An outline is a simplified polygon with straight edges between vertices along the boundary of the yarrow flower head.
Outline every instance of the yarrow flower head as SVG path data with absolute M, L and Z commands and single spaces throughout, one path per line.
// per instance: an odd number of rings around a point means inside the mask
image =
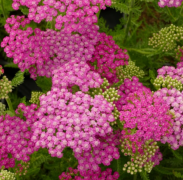
M 51 77 L 52 70 L 56 69 L 64 64 L 68 62 L 73 58 L 78 58 L 82 61 L 86 61 L 90 60 L 95 49 L 94 46 L 97 43 L 99 35 L 98 31 L 98 27 L 95 25 L 87 26 L 89 25 L 84 25 L 81 31 L 79 30 L 77 34 L 73 34 L 65 33 L 62 31 L 58 32 L 50 29 L 45 30 L 47 31 L 42 31 L 38 28 L 33 30 L 30 26 L 25 31 L 18 26 L 12 27 L 12 30 L 8 31 L 10 33 L 9 37 L 5 37 L 1 43 L 1 47 L 4 47 L 4 51 L 6 52 L 7 56 L 13 58 L 13 62 L 18 65 L 22 72 L 23 71 L 28 68 L 32 78 L 35 79 L 37 75 L 42 76 Z M 23 18 L 27 24 L 27 19 Z M 19 19 L 18 15 L 15 19 Z
M 75 153 L 80 153 L 85 150 L 90 150 L 100 144 L 100 141 L 96 137 L 96 135 L 104 136 L 109 133 L 113 131 L 108 122 L 114 122 L 114 117 L 112 114 L 113 106 L 104 99 L 103 96 L 95 96 L 95 98 L 90 97 L 90 96 L 79 91 L 73 94 L 66 89 L 52 88 L 47 94 L 40 97 L 40 107 L 36 113 L 37 119 L 38 121 L 34 123 L 33 129 L 34 133 L 32 137 L 32 141 L 36 142 L 36 149 L 43 148 L 48 148 L 51 155 L 52 156 L 61 158 L 63 156 L 62 152 L 65 147 L 71 147 Z
M 159 141 L 161 140 L 163 136 L 167 136 L 172 134 L 173 133 L 173 129 L 172 129 L 174 122 L 172 116 L 169 112 L 170 107 L 166 103 L 163 99 L 153 95 L 150 90 L 146 89 L 147 90 L 144 90 L 129 94 L 130 95 L 126 98 L 128 102 L 128 103 L 122 107 L 122 110 L 120 115 L 120 119 L 124 124 L 124 128 L 121 133 L 122 135 L 122 139 L 127 139 L 131 143 L 127 144 L 127 148 L 131 150 L 134 154 L 137 151 L 141 153 L 143 153 L 142 145 L 148 140 L 152 139 L 154 141 Z
M 142 146 L 142 148 L 144 152 L 143 154 L 138 152 L 135 153 L 130 151 L 129 149 L 125 147 L 127 142 L 127 140 L 125 141 L 122 140 L 122 144 L 121 146 L 122 150 L 121 150 L 124 154 L 126 156 L 131 156 L 131 159 L 125 165 L 124 163 L 123 171 L 127 171 L 127 173 L 134 174 L 135 174 L 138 172 L 142 172 L 143 169 L 149 173 L 150 173 L 153 167 L 159 164 L 159 163 L 162 159 L 162 155 L 159 150 L 159 146 L 158 148 L 157 143 L 152 140 L 147 140 Z
M 162 143 L 166 143 L 166 142 L 170 144 L 172 149 L 175 150 L 176 150 L 181 146 L 183 146 L 183 128 L 182 130 L 183 120 L 182 116 L 183 112 L 183 93 L 174 88 L 172 89 L 162 88 L 164 89 L 159 90 L 154 93 L 154 95 L 165 100 L 166 104 L 171 106 L 171 112 L 174 116 L 174 123 L 172 128 L 173 132 L 172 134 L 168 135 L 162 137 L 161 141 Z
M 125 79 L 129 79 L 132 80 L 132 77 L 135 76 L 138 78 L 143 78 L 143 77 L 145 74 L 143 70 L 139 70 L 141 69 L 135 65 L 135 62 L 131 61 L 129 61 L 128 65 L 124 66 L 118 66 L 116 69 L 117 78 L 122 82 L 124 82 Z
M 15 180 L 15 174 L 9 171 L 5 170 L 1 170 L 0 173 L 0 179 L 3 180 Z
M 98 73 L 91 71 L 90 72 L 90 67 L 88 66 L 86 62 L 83 62 L 78 59 L 74 59 L 67 63 L 61 67 L 53 71 L 52 85 L 53 87 L 64 88 L 71 87 L 75 85 L 80 86 L 78 87 L 82 90 L 80 91 L 86 92 L 90 89 L 88 88 L 98 88 L 103 82 L 103 80 Z
M 177 42 L 183 39 L 183 27 L 179 27 L 172 24 L 168 27 L 163 28 L 158 32 L 160 33 L 153 33 L 153 37 L 149 38 L 149 45 L 152 46 L 154 47 L 152 48 L 157 48 L 162 50 L 164 52 L 171 51 L 169 50 L 174 50 L 177 46 Z M 165 2 L 165 0 L 161 0 L 160 2 Z M 174 0 L 169 0 L 172 1 Z
M 95 51 L 91 60 L 90 59 L 91 65 L 91 69 L 94 71 L 98 72 L 101 76 L 106 78 L 110 83 L 114 83 L 120 81 L 117 79 L 116 72 L 116 67 L 121 66 L 127 65 L 128 63 L 129 56 L 127 54 L 127 50 L 123 50 L 117 45 L 115 43 L 112 36 L 109 36 L 104 33 L 101 33 L 100 36 L 99 40 L 96 46 L 95 47 Z M 96 65 L 97 63 L 97 68 L 95 67 Z
M 119 174 L 118 172 L 114 172 L 112 175 L 112 169 L 108 168 L 104 171 L 100 171 L 102 170 L 100 168 L 99 170 L 95 172 L 91 171 L 91 170 L 86 173 L 80 172 L 76 169 L 68 168 L 69 170 L 69 172 L 65 173 L 64 171 L 59 177 L 60 180 L 73 179 L 73 177 L 72 179 L 73 175 L 75 180 L 89 179 L 87 180 L 92 179 L 99 180 L 97 179 L 104 180 L 117 180 L 119 178 Z
M 6 76 L 2 76 L 4 77 L 0 80 L 0 99 L 7 99 L 8 97 L 8 93 L 12 92 L 12 85 L 11 80 L 10 82 Z
M 163 66 L 163 67 L 157 70 L 158 74 L 157 78 L 154 80 L 153 84 L 158 90 L 165 87 L 169 89 L 174 88 L 179 89 L 177 90 L 182 90 L 183 88 L 183 78 L 182 74 L 183 70 L 183 67 L 179 68 L 177 68 L 170 66 Z
M 6 167 L 4 168 L 14 167 L 15 165 L 15 159 L 24 161 L 26 162 L 30 160 L 29 155 L 33 153 L 34 151 L 34 144 L 31 140 L 32 133 L 31 126 L 35 119 L 33 118 L 34 114 L 34 110 L 37 106 L 33 104 L 31 106 L 27 106 L 27 108 L 24 104 L 20 104 L 18 109 L 16 110 L 17 114 L 19 114 L 19 110 L 24 110 L 23 114 L 26 119 L 26 121 L 25 121 L 19 117 L 14 116 L 12 117 L 8 115 L 2 116 L 0 116 L 0 135 L 1 139 L 0 152 L 1 152 L 0 167 L 4 165 Z M 8 154 L 11 154 L 12 158 L 9 158 Z
M 76 31 L 82 27 L 85 24 L 91 25 L 92 24 L 97 23 L 98 20 L 96 14 L 100 9 L 106 9 L 105 5 L 110 6 L 111 4 L 111 0 L 73 0 L 75 1 L 69 0 L 64 0 L 60 1 L 52 0 L 43 0 L 42 4 L 40 6 L 40 0 L 23 1 L 21 0 L 13 0 L 13 2 L 12 7 L 16 10 L 18 10 L 21 5 L 29 8 L 29 12 L 28 17 L 31 20 L 36 21 L 34 22 L 39 23 L 44 19 L 48 22 L 53 20 L 54 18 L 55 20 L 55 28 L 60 30 L 64 28 L 64 31 L 71 33 L 71 32 Z
M 119 87 L 118 92 L 119 96 L 120 94 L 120 99 L 114 103 L 119 111 L 122 110 L 123 105 L 127 104 L 128 103 L 126 99 L 130 93 L 137 92 L 135 91 L 140 91 L 144 89 L 149 89 L 144 86 L 143 85 L 143 84 L 139 82 L 139 79 L 135 76 L 134 75 L 131 79 L 131 80 L 127 78 L 125 79 L 123 84 Z

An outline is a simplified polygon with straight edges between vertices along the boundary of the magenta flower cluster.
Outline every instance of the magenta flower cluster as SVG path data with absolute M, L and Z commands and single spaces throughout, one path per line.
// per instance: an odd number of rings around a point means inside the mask
M 36 23 L 40 23 L 40 22 L 45 19 L 48 23 L 48 21 L 55 21 L 55 28 L 61 30 L 63 27 L 65 32 L 70 33 L 74 31 L 76 31 L 85 24 L 91 25 L 92 24 L 97 23 L 98 19 L 96 15 L 97 12 L 101 9 L 105 9 L 107 4 L 109 7 L 111 4 L 111 0 L 64 0 L 60 1 L 54 0 L 43 0 L 41 4 L 40 3 L 41 0 L 33 0 L 29 1 L 21 0 L 13 0 L 13 2 L 12 7 L 16 10 L 18 10 L 20 5 L 25 6 L 29 8 L 29 12 L 28 17 L 31 20 L 35 21 Z
M 30 157 L 28 156 L 33 153 L 35 149 L 34 148 L 34 142 L 30 140 L 33 133 L 33 132 L 31 128 L 35 120 L 35 119 L 31 117 L 34 117 L 35 110 L 34 109 L 38 106 L 33 104 L 31 105 L 26 107 L 24 104 L 20 104 L 16 112 L 21 109 L 23 112 L 24 117 L 26 117 L 26 121 L 18 117 L 12 117 L 8 115 L 2 116 L 0 116 L 0 144 L 0 150 L 1 156 L 0 163 L 0 167 L 5 166 L 5 168 L 15 167 L 15 159 L 19 160 L 23 160 L 25 162 L 29 161 Z M 8 157 L 8 154 L 11 154 L 11 158 Z
M 90 89 L 88 88 L 99 88 L 100 86 L 103 82 L 103 80 L 98 73 L 96 73 L 90 70 L 90 68 L 87 64 L 86 62 L 81 61 L 78 59 L 74 59 L 69 62 L 65 64 L 61 67 L 53 71 L 52 82 L 52 87 L 65 88 L 71 87 L 74 85 L 75 85 L 79 86 L 80 90 L 84 92 L 86 92 Z
M 73 58 L 78 58 L 82 61 L 87 61 L 91 59 L 92 55 L 95 50 L 94 46 L 97 42 L 100 33 L 97 32 L 98 28 L 96 25 L 91 25 L 90 28 L 86 25 L 77 31 L 83 35 L 76 34 L 72 34 L 74 35 L 64 33 L 61 31 L 59 32 L 52 30 L 41 31 L 41 30 L 37 28 L 33 30 L 31 27 L 26 30 L 17 29 L 20 27 L 24 27 L 30 21 L 23 16 L 16 18 L 13 16 L 7 19 L 7 23 L 5 26 L 7 30 L 10 34 L 9 37 L 5 37 L 1 43 L 1 47 L 5 47 L 4 50 L 6 52 L 7 56 L 13 58 L 13 62 L 23 71 L 28 68 L 32 78 L 35 79 L 37 75 L 42 76 L 51 77 L 53 69 L 57 69 L 57 67 L 61 66 L 68 61 Z
M 173 132 L 174 133 L 168 136 L 164 136 L 161 141 L 162 143 L 166 143 L 166 142 L 170 144 L 172 149 L 175 150 L 176 150 L 181 146 L 183 146 L 183 129 L 182 131 L 183 120 L 182 116 L 183 112 L 183 93 L 175 89 L 168 90 L 167 88 L 164 88 L 160 90 L 155 92 L 154 95 L 165 100 L 166 104 L 171 106 L 171 112 L 174 113 L 175 117 L 174 123 L 172 128 Z
M 117 79 L 116 72 L 116 67 L 121 66 L 129 64 L 128 63 L 129 56 L 126 54 L 127 50 L 123 50 L 116 44 L 115 43 L 112 36 L 109 36 L 104 33 L 101 33 L 97 45 L 95 46 L 95 50 L 92 58 L 90 61 L 95 64 L 94 62 L 97 61 L 97 70 L 96 67 L 91 65 L 91 70 L 98 72 L 101 76 L 106 78 L 110 83 L 114 83 L 120 81 Z
M 114 122 L 114 117 L 112 114 L 113 106 L 109 103 L 100 95 L 97 96 L 93 99 L 88 95 L 81 92 L 77 92 L 76 94 L 72 94 L 65 89 L 51 88 L 53 89 L 46 94 L 48 95 L 42 95 L 40 98 L 40 105 L 41 107 L 37 110 L 36 114 L 38 121 L 34 123 L 33 128 L 34 133 L 32 137 L 32 141 L 36 142 L 36 149 L 43 148 L 48 148 L 51 155 L 57 157 L 62 158 L 62 150 L 66 147 L 72 148 L 75 153 L 82 153 L 82 151 L 88 151 L 97 146 L 101 143 L 95 135 L 103 136 L 102 137 L 113 131 L 108 122 Z
M 99 164 L 102 164 L 106 166 L 109 166 L 112 160 L 115 159 L 119 159 L 120 157 L 119 151 L 117 147 L 118 146 L 120 145 L 119 138 L 120 140 L 120 132 L 118 131 L 113 133 L 108 133 L 105 137 L 99 136 L 97 134 L 97 138 L 100 142 L 100 144 L 94 148 L 93 149 L 92 151 L 88 150 L 83 151 L 82 153 L 80 152 L 75 152 L 74 154 L 76 158 L 78 161 L 78 170 L 82 173 L 84 173 L 90 170 L 94 172 L 97 172 L 100 168 L 99 169 Z
M 161 140 L 163 136 L 167 136 L 172 134 L 173 132 L 172 126 L 173 126 L 174 121 L 171 115 L 168 114 L 169 108 L 170 108 L 163 99 L 156 97 L 158 96 L 153 96 L 151 92 L 147 89 L 143 89 L 145 90 L 129 94 L 130 95 L 126 98 L 128 102 L 128 103 L 122 107 L 122 111 L 120 113 L 120 120 L 125 123 L 123 129 L 121 133 L 122 135 L 122 139 L 127 139 L 132 142 L 126 147 L 130 149 L 135 153 L 138 150 L 139 153 L 143 153 L 142 145 L 148 140 L 160 141 Z
M 74 179 L 77 180 L 83 180 L 81 179 L 90 180 L 92 179 L 97 180 L 117 180 L 119 178 L 119 174 L 118 172 L 114 172 L 114 174 L 112 174 L 112 170 L 111 168 L 107 168 L 105 171 L 101 171 L 101 170 L 100 168 L 97 172 L 93 173 L 92 171 L 88 171 L 87 173 L 81 173 L 76 169 L 68 168 L 69 172 L 65 173 L 64 171 L 59 177 L 60 180 L 67 180 L 72 179 L 73 174 L 75 176 Z
M 182 0 L 160 0 L 158 3 L 158 5 L 162 8 L 166 6 L 171 7 L 177 7 L 181 6 Z
M 163 67 L 157 70 L 158 74 L 157 78 L 158 77 L 161 77 L 159 76 L 166 77 L 168 75 L 174 79 L 176 79 L 182 83 L 183 83 L 183 79 L 182 75 L 183 71 L 183 68 L 176 68 L 172 66 L 163 66 Z
M 128 79 L 128 78 L 124 80 L 124 83 L 120 86 L 118 90 L 118 94 L 120 95 L 120 99 L 117 101 L 115 103 L 116 106 L 119 111 L 122 109 L 123 105 L 127 104 L 128 103 L 126 99 L 130 93 L 132 93 L 139 90 L 148 89 L 144 86 L 143 85 L 143 84 L 138 81 L 140 80 L 136 77 L 134 76 L 133 75 L 132 80 Z

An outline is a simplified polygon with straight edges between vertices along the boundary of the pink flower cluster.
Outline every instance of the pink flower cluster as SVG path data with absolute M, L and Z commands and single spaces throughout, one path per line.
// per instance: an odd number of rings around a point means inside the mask
M 113 131 L 108 122 L 112 122 L 115 120 L 112 114 L 113 106 L 109 103 L 100 95 L 97 96 L 93 99 L 88 95 L 81 92 L 77 92 L 76 94 L 72 94 L 65 89 L 51 88 L 53 89 L 46 94 L 48 95 L 42 95 L 40 98 L 40 108 L 36 111 L 37 120 L 32 127 L 34 132 L 32 138 L 35 143 L 36 149 L 43 148 L 48 148 L 51 155 L 60 158 L 63 156 L 62 152 L 65 147 L 71 147 L 75 153 L 82 153 L 82 151 L 89 151 L 94 148 L 101 144 L 96 135 L 105 136 Z
M 119 131 L 112 133 L 108 133 L 107 135 L 103 137 L 101 136 L 97 136 L 97 137 L 100 142 L 101 143 L 92 150 L 86 150 L 82 152 L 75 152 L 74 154 L 76 158 L 78 161 L 78 171 L 79 169 L 80 173 L 84 173 L 91 170 L 91 171 L 96 172 L 100 169 L 99 166 L 99 164 L 104 164 L 105 166 L 109 166 L 112 160 L 115 159 L 119 159 L 120 157 L 119 151 L 117 147 L 118 146 L 120 145 L 119 139 L 120 137 L 120 132 Z
M 147 89 L 149 89 L 144 86 L 142 85 L 144 84 L 140 83 L 138 78 L 134 76 L 133 75 L 132 80 L 128 79 L 128 78 L 124 80 L 124 82 L 120 87 L 118 91 L 118 94 L 121 96 L 119 100 L 115 102 L 115 104 L 118 110 L 120 111 L 122 109 L 123 105 L 127 104 L 127 100 L 126 99 L 130 93 L 132 93 L 139 90 Z M 150 92 L 150 89 L 149 90 Z
M 168 75 L 174 79 L 176 79 L 182 83 L 183 83 L 183 75 L 182 77 L 183 72 L 183 68 L 176 68 L 172 66 L 163 66 L 163 67 L 157 70 L 158 74 L 158 76 L 156 77 L 163 76 L 161 77 L 166 77 Z
M 95 49 L 94 46 L 97 43 L 99 35 L 97 26 L 95 25 L 88 26 L 88 25 L 83 26 L 82 29 L 77 30 L 83 35 L 76 34 L 72 34 L 74 35 L 64 33 L 61 31 L 59 32 L 52 30 L 41 31 L 41 30 L 37 28 L 33 30 L 31 27 L 26 30 L 17 29 L 20 27 L 20 21 L 23 25 L 30 21 L 22 17 L 17 17 L 17 19 L 13 16 L 7 20 L 7 28 L 10 33 L 9 37 L 5 37 L 1 43 L 1 47 L 5 47 L 4 50 L 6 52 L 7 56 L 13 58 L 13 62 L 23 71 L 28 68 L 32 78 L 35 79 L 37 75 L 51 77 L 52 70 L 57 69 L 57 67 L 61 66 L 68 61 L 73 58 L 78 58 L 82 61 L 86 61 L 90 60 Z
M 159 149 L 158 149 L 155 154 L 155 155 L 151 157 L 150 161 L 155 163 L 154 164 L 153 166 L 155 167 L 155 166 L 160 164 L 160 160 L 161 162 L 163 158 L 163 156 Z
M 162 8 L 166 6 L 171 7 L 177 7 L 181 6 L 182 0 L 160 0 L 158 3 L 158 5 Z
M 76 169 L 68 168 L 69 170 L 69 172 L 65 173 L 64 171 L 59 177 L 60 180 L 67 180 L 72 179 L 73 174 L 74 176 L 74 180 L 83 180 L 81 179 L 90 180 L 92 179 L 97 180 L 117 180 L 119 178 L 119 174 L 118 172 L 114 172 L 113 176 L 112 174 L 112 170 L 111 168 L 107 168 L 105 171 L 101 171 L 101 170 L 100 168 L 97 172 L 93 173 L 93 171 L 89 171 L 86 173 L 81 173 Z
M 115 43 L 112 36 L 109 36 L 104 33 L 101 33 L 97 44 L 95 47 L 95 51 L 91 60 L 90 61 L 95 64 L 95 61 L 97 61 L 97 70 L 95 66 L 91 65 L 91 70 L 98 72 L 101 76 L 107 78 L 107 79 L 110 83 L 114 83 L 120 81 L 117 79 L 116 72 L 116 67 L 121 66 L 129 64 L 128 63 L 129 56 L 126 54 L 127 50 L 123 50 L 117 45 Z
M 163 136 L 167 136 L 172 134 L 173 130 L 172 128 L 174 120 L 173 120 L 171 115 L 168 114 L 169 107 L 163 99 L 156 97 L 158 96 L 153 96 L 151 92 L 147 89 L 148 90 L 144 89 L 144 90 L 129 94 L 130 95 L 126 98 L 128 102 L 128 103 L 122 107 L 122 111 L 120 113 L 120 120 L 125 123 L 123 127 L 123 129 L 121 133 L 122 135 L 122 139 L 127 139 L 133 143 L 130 144 L 126 146 L 133 151 L 131 152 L 136 152 L 137 149 L 139 153 L 143 153 L 142 145 L 148 140 L 160 141 L 161 140 Z
M 172 110 L 170 110 L 174 113 L 175 117 L 175 121 L 173 124 L 172 131 L 173 129 L 173 134 L 164 136 L 161 141 L 163 143 L 164 143 L 168 142 L 173 150 L 177 150 L 180 146 L 183 146 L 183 128 L 182 130 L 183 120 L 182 116 L 183 114 L 183 93 L 175 89 L 168 90 L 167 88 L 164 88 L 154 93 L 154 95 L 160 98 L 164 99 L 168 106 L 169 105 L 170 105 Z
M 55 28 L 60 30 L 60 29 L 64 28 L 64 31 L 71 33 L 71 32 L 76 31 L 82 26 L 85 24 L 91 25 L 92 24 L 97 23 L 97 18 L 96 13 L 101 9 L 105 9 L 107 4 L 109 7 L 111 4 L 111 0 L 61 0 L 63 1 L 57 0 L 43 0 L 41 4 L 40 3 L 41 0 L 33 0 L 29 1 L 21 0 L 13 0 L 13 2 L 12 7 L 16 10 L 18 10 L 20 5 L 29 7 L 29 11 L 28 18 L 34 21 L 39 24 L 42 20 L 46 19 L 47 23 L 49 21 L 55 21 Z M 100 8 L 99 10 L 99 6 L 100 4 Z
M 65 88 L 70 87 L 74 85 L 76 85 L 80 87 L 81 91 L 86 92 L 90 89 L 88 88 L 98 88 L 103 83 L 103 79 L 101 78 L 99 74 L 92 71 L 90 71 L 90 67 L 88 66 L 86 62 L 83 62 L 78 59 L 74 59 L 69 62 L 65 64 L 61 67 L 53 71 L 52 83 L 52 87 Z
M 26 121 L 16 116 L 12 117 L 8 115 L 2 116 L 0 116 L 0 150 L 1 156 L 0 167 L 4 165 L 6 169 L 7 168 L 14 167 L 15 165 L 15 159 L 20 160 L 22 160 L 26 162 L 30 159 L 28 155 L 32 154 L 34 151 L 34 145 L 35 145 L 31 140 L 32 132 L 33 134 L 31 127 L 34 122 L 34 118 L 32 118 L 34 115 L 34 109 L 35 109 L 37 105 L 32 104 L 31 106 L 26 106 L 22 104 L 19 105 L 19 109 L 20 111 L 20 107 L 23 112 L 24 117 L 26 117 Z M 13 157 L 9 158 L 8 157 L 9 152 L 12 156 Z M 16 111 L 18 114 L 18 109 Z

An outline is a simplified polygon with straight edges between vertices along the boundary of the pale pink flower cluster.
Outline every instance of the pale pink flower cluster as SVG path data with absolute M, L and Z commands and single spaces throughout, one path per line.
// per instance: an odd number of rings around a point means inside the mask
M 183 71 L 183 67 L 177 68 L 176 68 L 172 66 L 163 66 L 163 67 L 157 70 L 158 74 L 157 78 L 161 76 L 164 77 L 166 77 L 168 75 L 174 79 L 176 79 L 182 83 L 183 83 L 183 75 L 182 77 Z
M 29 12 L 28 17 L 31 20 L 36 21 L 34 22 L 39 23 L 43 20 L 56 22 L 55 23 L 55 28 L 60 30 L 64 28 L 64 32 L 70 33 L 74 31 L 76 31 L 82 26 L 85 24 L 91 25 L 92 24 L 97 23 L 98 19 L 97 18 L 96 13 L 98 13 L 100 9 L 105 9 L 107 4 L 107 6 L 111 6 L 111 0 L 57 0 L 43 0 L 41 3 L 41 0 L 13 0 L 13 2 L 12 7 L 16 10 L 18 10 L 20 5 L 25 6 L 29 8 Z
M 102 95 L 95 96 L 94 99 L 88 95 L 81 92 L 77 92 L 76 94 L 72 94 L 65 89 L 51 88 L 53 89 L 46 94 L 48 95 L 42 95 L 40 98 L 40 105 L 41 107 L 37 110 L 36 115 L 38 121 L 34 123 L 33 128 L 34 133 L 32 137 L 32 141 L 36 142 L 36 149 L 43 148 L 48 148 L 51 155 L 57 157 L 61 158 L 63 149 L 66 147 L 72 148 L 75 153 L 82 153 L 82 151 L 88 151 L 100 145 L 100 142 L 96 135 L 105 136 L 113 131 L 108 122 L 112 122 L 115 120 L 112 114 L 113 106 L 104 99 Z
M 166 88 L 162 88 L 164 89 L 159 90 L 154 93 L 154 95 L 165 100 L 166 104 L 171 106 L 171 112 L 174 113 L 175 117 L 174 123 L 172 128 L 173 132 L 173 134 L 169 135 L 163 137 L 161 141 L 162 143 L 166 143 L 166 142 L 170 144 L 172 149 L 175 150 L 176 150 L 181 146 L 183 146 L 183 128 L 182 130 L 183 120 L 182 116 L 183 114 L 183 93 L 175 89 L 171 89 L 169 90 Z
M 182 0 L 160 0 L 158 3 L 158 5 L 162 8 L 166 6 L 171 7 L 177 7 L 181 6 Z
M 53 71 L 52 83 L 52 87 L 65 88 L 75 85 L 79 86 L 80 90 L 84 92 L 86 92 L 90 89 L 88 88 L 98 88 L 103 83 L 103 79 L 101 78 L 99 74 L 92 71 L 90 71 L 90 67 L 86 64 L 86 62 L 81 61 L 78 59 L 74 59 L 67 63 L 65 64 L 61 67 Z

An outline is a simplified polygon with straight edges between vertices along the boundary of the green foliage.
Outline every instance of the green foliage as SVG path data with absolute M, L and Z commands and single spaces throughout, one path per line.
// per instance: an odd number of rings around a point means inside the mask
M 23 83 L 24 81 L 24 74 L 25 72 L 18 71 L 15 75 L 16 76 L 12 79 L 11 84 L 12 82 L 12 87 L 14 88 Z
M 140 174 L 140 175 L 142 179 L 143 180 L 150 180 L 149 176 L 146 171 L 142 171 Z
M 45 93 L 51 90 L 52 83 L 51 78 L 41 77 L 37 77 L 36 84 L 41 88 L 43 93 Z

